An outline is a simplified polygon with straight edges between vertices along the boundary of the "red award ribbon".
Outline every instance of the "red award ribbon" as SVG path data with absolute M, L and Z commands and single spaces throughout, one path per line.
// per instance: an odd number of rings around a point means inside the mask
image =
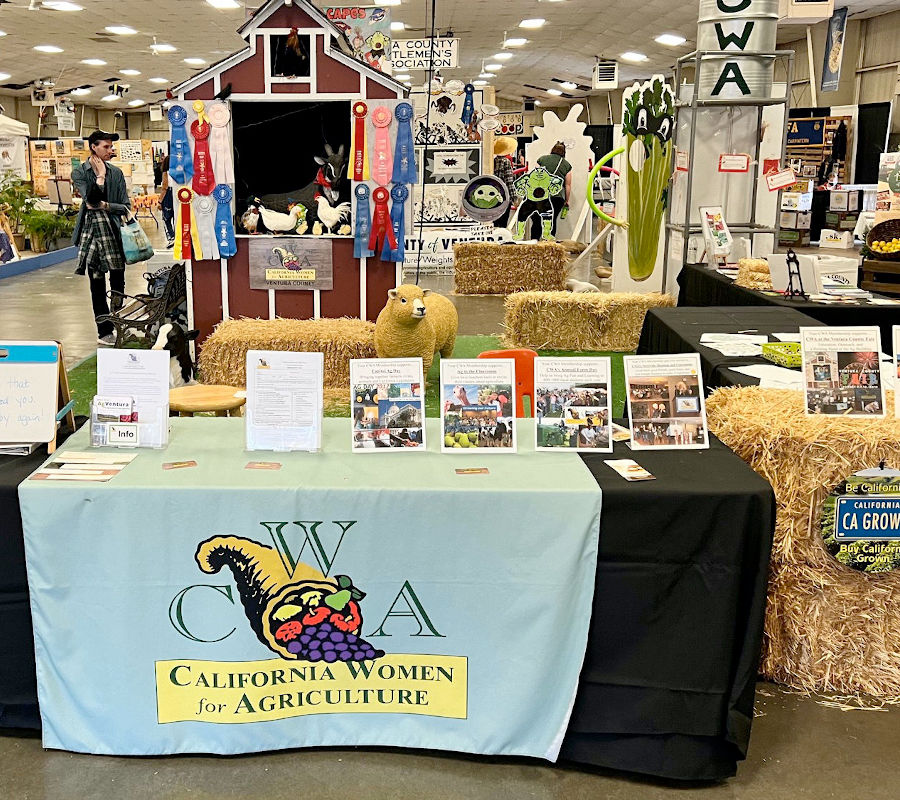
M 392 173 L 392 161 L 389 131 L 389 127 L 393 118 L 391 111 L 385 106 L 378 106 L 373 111 L 371 116 L 373 125 L 375 129 L 374 154 L 374 162 L 372 168 L 372 177 L 380 186 L 386 186 L 390 181 Z
M 390 218 L 388 203 L 390 195 L 387 189 L 383 187 L 377 187 L 372 194 L 374 208 L 368 249 L 373 250 L 377 253 L 381 252 L 386 238 L 391 250 L 397 250 L 397 244 Z
M 193 210 L 192 201 L 194 195 L 191 189 L 187 187 L 180 187 L 175 195 L 179 203 L 176 223 L 178 232 L 173 252 L 175 260 L 196 258 L 198 260 L 203 258 Z
M 368 113 L 368 105 L 361 101 L 355 101 L 352 106 L 352 113 L 354 120 L 353 142 L 351 148 L 351 158 L 348 165 L 348 178 L 357 181 L 369 180 L 370 176 L 369 169 L 368 150 L 366 142 L 366 117 Z
M 213 172 L 212 160 L 209 148 L 209 138 L 211 131 L 211 127 L 208 121 L 201 122 L 196 119 L 191 125 L 190 130 L 195 141 L 194 154 L 194 175 L 192 181 L 192 188 L 198 195 L 210 195 L 216 184 Z

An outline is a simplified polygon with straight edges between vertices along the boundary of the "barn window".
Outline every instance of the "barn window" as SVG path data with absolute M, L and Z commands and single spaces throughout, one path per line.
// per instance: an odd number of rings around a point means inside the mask
M 311 49 L 311 38 L 309 35 L 293 33 L 282 35 L 274 35 L 270 37 L 270 73 L 272 77 L 293 78 L 306 78 L 310 77 Z

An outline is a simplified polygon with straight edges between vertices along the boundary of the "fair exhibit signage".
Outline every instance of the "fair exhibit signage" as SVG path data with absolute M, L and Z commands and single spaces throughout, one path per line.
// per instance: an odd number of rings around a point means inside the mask
M 456 68 L 459 63 L 459 38 L 433 38 L 426 37 L 418 39 L 394 39 L 391 57 L 392 68 L 396 72 L 418 69 L 422 70 L 429 69 L 430 64 L 435 69 Z

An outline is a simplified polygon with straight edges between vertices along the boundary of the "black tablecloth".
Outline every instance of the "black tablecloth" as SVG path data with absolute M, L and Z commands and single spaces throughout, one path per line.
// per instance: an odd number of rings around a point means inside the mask
M 727 307 L 691 307 L 650 309 L 645 318 L 637 350 L 638 355 L 688 353 L 696 351 L 700 354 L 703 381 L 707 390 L 730 385 L 757 385 L 759 380 L 731 372 L 730 367 L 772 363 L 761 357 L 739 356 L 731 357 L 699 343 L 703 333 L 735 333 L 744 332 L 756 334 L 797 333 L 800 327 L 824 326 L 822 322 L 790 308 L 760 307 Z M 732 376 L 736 375 L 747 380 L 746 384 L 732 378 L 724 379 L 725 369 Z M 777 341 L 770 335 L 769 341 Z
M 657 476 L 656 482 L 627 483 L 602 462 L 609 454 L 582 457 L 604 492 L 594 606 L 581 684 L 560 758 L 587 764 L 685 780 L 716 779 L 732 776 L 748 745 L 766 590 L 766 577 L 774 520 L 772 489 L 714 437 L 709 451 L 638 453 L 635 459 Z M 0 458 L 0 727 L 38 727 L 33 647 L 17 486 L 46 456 L 41 451 L 28 458 Z M 615 457 L 633 457 L 626 445 L 617 445 Z
M 678 307 L 715 306 L 774 306 L 793 309 L 816 319 L 829 326 L 878 326 L 881 331 L 882 350 L 888 352 L 892 346 L 891 329 L 893 325 L 900 324 L 900 305 L 874 305 L 862 302 L 851 304 L 826 304 L 808 301 L 794 301 L 737 286 L 732 280 L 702 265 L 684 265 L 677 279 L 680 288 L 678 302 Z
M 599 766 L 685 780 L 719 779 L 735 774 L 737 761 L 745 756 L 749 740 L 766 595 L 767 573 L 775 519 L 774 497 L 770 486 L 713 436 L 708 451 L 655 451 L 634 453 L 623 444 L 616 445 L 615 458 L 633 458 L 657 477 L 656 481 L 628 483 L 602 462 L 610 455 L 586 455 L 582 458 L 604 491 L 594 606 L 581 684 L 560 757 Z

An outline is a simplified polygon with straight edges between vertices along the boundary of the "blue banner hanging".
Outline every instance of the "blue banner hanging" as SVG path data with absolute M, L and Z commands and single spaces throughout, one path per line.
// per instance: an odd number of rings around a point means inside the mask
M 176 184 L 183 185 L 190 183 L 194 174 L 193 163 L 190 145 L 186 129 L 187 113 L 183 107 L 174 104 L 169 110 L 168 117 L 171 127 L 170 156 L 170 166 L 169 173 L 172 179 Z

